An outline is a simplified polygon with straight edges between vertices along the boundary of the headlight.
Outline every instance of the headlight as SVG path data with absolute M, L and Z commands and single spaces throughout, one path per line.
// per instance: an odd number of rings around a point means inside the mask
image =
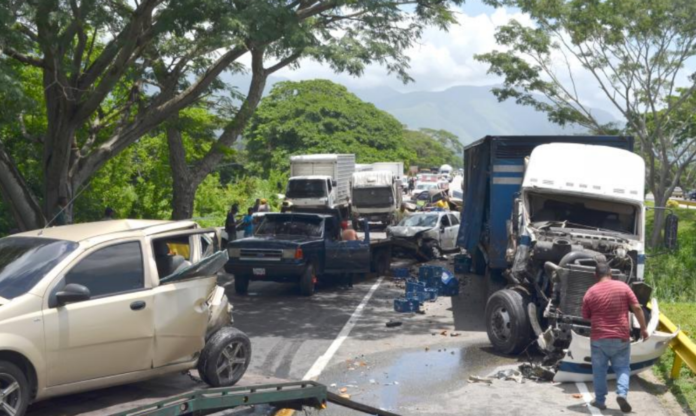
M 297 247 L 298 248 L 293 248 L 283 249 L 282 254 L 282 258 L 285 259 L 292 259 L 299 260 L 303 259 L 303 252 L 301 248 Z
M 239 258 L 241 254 L 241 249 L 239 248 L 228 248 L 228 257 L 231 258 Z

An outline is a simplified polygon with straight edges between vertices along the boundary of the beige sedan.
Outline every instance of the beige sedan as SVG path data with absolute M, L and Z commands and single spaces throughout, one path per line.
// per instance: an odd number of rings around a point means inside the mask
M 33 231 L 0 239 L 0 414 L 23 415 L 30 402 L 50 397 L 138 381 L 156 376 L 197 368 L 203 380 L 213 386 L 230 386 L 241 378 L 249 364 L 251 349 L 249 338 L 231 326 L 231 308 L 222 288 L 216 284 L 216 273 L 227 260 L 226 250 L 219 250 L 215 231 L 201 229 L 192 221 L 168 222 L 164 221 L 118 220 L 50 228 Z

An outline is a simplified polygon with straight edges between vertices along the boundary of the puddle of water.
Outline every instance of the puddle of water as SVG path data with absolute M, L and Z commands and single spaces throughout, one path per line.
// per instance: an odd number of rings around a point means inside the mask
M 351 363 L 339 366 L 340 370 L 323 375 L 321 380 L 328 384 L 336 384 L 331 389 L 337 391 L 345 387 L 346 393 L 356 400 L 388 410 L 397 411 L 399 406 L 426 401 L 428 396 L 458 389 L 466 385 L 469 375 L 476 375 L 500 364 L 501 359 L 481 350 L 479 346 L 453 348 L 449 347 L 435 347 L 428 350 L 408 350 L 396 353 L 370 355 L 369 361 L 358 358 Z

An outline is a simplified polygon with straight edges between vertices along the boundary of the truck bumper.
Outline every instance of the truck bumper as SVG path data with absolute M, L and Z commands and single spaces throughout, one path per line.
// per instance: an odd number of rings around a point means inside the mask
M 306 271 L 307 266 L 304 261 L 290 262 L 282 262 L 270 263 L 247 261 L 241 261 L 238 259 L 230 259 L 225 266 L 225 271 L 231 275 L 247 278 L 254 281 L 289 282 L 297 282 Z

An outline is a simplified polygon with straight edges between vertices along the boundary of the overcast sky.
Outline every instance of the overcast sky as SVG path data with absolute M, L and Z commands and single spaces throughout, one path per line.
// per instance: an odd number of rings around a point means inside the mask
M 294 80 L 321 78 L 331 79 L 354 88 L 369 88 L 377 86 L 388 86 L 400 91 L 414 91 L 418 90 L 435 91 L 443 90 L 456 85 L 493 85 L 501 82 L 500 78 L 487 74 L 487 65 L 475 61 L 474 55 L 501 48 L 496 44 L 494 37 L 496 27 L 503 25 L 514 19 L 524 24 L 531 24 L 529 17 L 516 9 L 498 9 L 482 4 L 480 0 L 470 0 L 457 12 L 459 24 L 452 26 L 447 33 L 434 28 L 426 30 L 418 45 L 411 49 L 408 54 L 411 59 L 410 74 L 416 82 L 405 85 L 381 67 L 375 65 L 368 68 L 362 77 L 355 78 L 345 74 L 335 74 L 329 67 L 310 61 L 303 61 L 299 69 L 285 69 L 278 72 L 277 76 Z M 588 105 L 606 110 L 619 117 L 619 115 L 601 92 L 589 73 L 585 73 L 577 63 L 571 63 L 582 100 Z

